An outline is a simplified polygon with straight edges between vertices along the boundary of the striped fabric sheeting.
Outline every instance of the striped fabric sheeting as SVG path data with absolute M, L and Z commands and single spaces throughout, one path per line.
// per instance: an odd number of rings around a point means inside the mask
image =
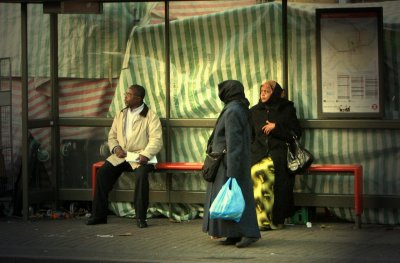
M 105 117 L 108 111 L 109 105 L 113 97 L 117 84 L 117 80 L 103 79 L 84 80 L 80 79 L 59 79 L 59 113 L 60 117 Z M 51 108 L 50 82 L 46 79 L 31 78 L 28 83 L 28 115 L 31 120 L 49 117 Z M 12 111 L 13 139 L 13 152 L 14 160 L 19 160 L 21 153 L 21 126 L 22 122 L 21 115 L 21 80 L 18 78 L 13 78 L 12 85 L 12 101 L 13 107 Z M 60 132 L 61 141 L 67 139 L 72 139 L 76 140 L 83 139 L 102 139 L 106 140 L 107 130 L 94 127 L 61 127 Z M 40 149 L 51 154 L 51 128 L 39 128 L 30 130 L 31 134 L 40 144 Z M 46 160 L 45 165 L 49 174 L 51 173 L 51 160 Z M 14 179 L 17 175 L 9 175 Z M 18 166 L 14 170 L 19 171 Z M 17 161 L 15 165 L 20 165 Z
M 135 23 L 137 10 L 141 4 L 123 3 L 103 3 L 103 13 L 100 15 L 60 15 L 59 20 L 59 77 L 82 78 L 111 78 L 118 77 L 121 67 L 125 46 L 130 29 Z
M 172 206 L 172 210 L 170 219 L 178 221 L 183 221 L 190 220 L 202 216 L 202 207 L 199 203 L 198 205 L 175 204 Z M 123 217 L 135 218 L 135 211 L 132 202 L 109 202 L 109 209 L 115 213 L 115 215 Z M 151 203 L 147 213 L 147 217 L 150 218 L 158 217 L 160 216 L 169 217 L 169 204 L 165 203 L 161 203 L 155 202 L 156 203 Z
M 20 66 L 21 62 L 20 58 L 21 42 L 21 29 L 20 4 L 0 3 L 0 35 L 2 39 L 0 47 L 0 58 L 10 57 L 11 59 L 12 70 L 13 76 L 20 76 Z
M 398 161 L 400 157 L 400 140 L 397 130 L 357 130 L 343 129 L 339 130 L 329 129 L 324 129 L 318 130 L 314 129 L 312 130 L 307 130 L 303 139 L 305 147 L 309 149 L 313 152 L 315 159 L 315 163 L 360 163 L 363 167 L 363 190 L 364 194 L 373 195 L 397 195 L 400 188 L 399 172 L 400 166 Z M 348 194 L 353 192 L 353 177 L 334 173 L 330 176 L 313 176 L 301 177 L 300 184 L 302 191 L 310 192 L 336 194 Z M 390 221 L 375 221 L 370 219 L 375 217 L 376 209 L 365 209 L 362 220 L 366 223 L 377 223 L 400 222 L 396 209 L 389 212 Z M 354 211 L 351 209 L 334 209 L 341 212 L 336 214 L 345 219 L 354 220 Z
M 174 161 L 179 162 L 196 162 L 205 159 L 205 153 L 207 142 L 212 130 L 211 129 L 195 128 L 173 128 L 171 134 L 171 145 L 174 158 Z M 197 151 L 193 151 L 193 147 L 195 147 Z
M 60 79 L 59 84 L 60 91 L 59 98 L 59 113 L 60 117 L 105 117 L 108 110 L 108 105 L 110 104 L 113 97 L 116 86 L 116 82 L 110 83 L 108 79 L 81 80 L 73 79 Z M 50 82 L 47 80 L 43 82 L 38 86 L 36 78 L 31 78 L 28 84 L 28 113 L 29 119 L 36 119 L 50 117 L 51 103 Z M 13 103 L 15 106 L 20 105 L 21 88 L 19 79 L 14 79 L 13 84 L 13 91 L 14 99 Z
M 171 219 L 178 221 L 190 220 L 197 217 L 202 216 L 202 204 L 194 204 L 190 205 L 186 204 L 174 204 L 172 207 Z M 131 202 L 110 202 L 109 207 L 114 212 L 119 216 L 135 218 L 135 212 Z M 169 217 L 169 203 L 157 203 L 151 203 L 148 213 L 149 218 L 150 217 L 164 216 Z M 165 190 L 166 188 L 165 174 L 154 173 L 150 175 L 149 181 L 151 190 Z M 116 189 L 134 189 L 134 185 L 131 173 L 124 173 L 117 182 L 115 186 Z M 173 184 L 172 189 L 190 190 L 197 189 L 192 187 L 186 187 L 188 186 L 182 178 L 187 178 L 194 175 L 176 175 L 180 177 L 176 181 L 174 178 L 174 182 L 180 185 Z M 198 190 L 203 190 L 206 188 L 202 188 Z
M 289 4 L 288 11 L 288 94 L 289 97 L 295 104 L 299 118 L 306 119 L 317 119 L 317 100 L 315 99 L 316 95 L 316 57 L 315 34 L 315 18 L 314 11 L 310 11 L 306 9 L 294 8 Z M 305 94 L 314 94 L 314 96 L 308 96 Z
M 58 37 L 59 67 L 58 71 L 59 77 L 78 78 L 114 78 L 119 76 L 126 43 L 129 36 L 129 31 L 136 22 L 138 16 L 145 12 L 146 3 L 103 3 L 103 14 L 67 15 L 58 15 Z M 44 77 L 50 76 L 50 43 L 49 39 L 50 23 L 49 14 L 43 14 L 42 4 L 28 4 L 28 62 L 29 76 Z M 4 40 L 0 46 L 0 57 L 12 57 L 12 70 L 13 76 L 20 76 L 21 50 L 21 27 L 20 4 L 0 3 L 0 34 Z
M 176 20 L 180 20 L 184 18 L 187 18 L 221 12 L 231 9 L 239 8 L 249 6 L 256 4 L 256 0 L 221 0 L 217 1 L 199 1 L 173 2 L 173 1 L 169 3 L 169 21 Z M 154 7 L 151 12 L 152 18 L 150 24 L 164 23 L 165 15 L 165 7 L 164 3 L 157 3 Z
M 13 121 L 13 149 L 14 161 L 21 157 L 21 136 L 22 138 L 21 131 L 22 126 L 21 111 L 22 110 L 21 103 L 21 80 L 18 78 L 13 78 L 12 83 L 12 103 L 13 107 L 12 111 Z M 28 80 L 28 119 L 36 119 L 45 118 L 50 116 L 50 101 L 49 96 L 45 94 L 41 94 L 37 89 L 33 88 L 36 84 L 35 79 L 32 78 Z M 30 131 L 34 136 L 34 138 L 42 144 L 48 151 L 50 143 L 50 128 L 43 128 L 41 129 L 35 129 Z
M 282 67 L 281 59 L 282 55 L 280 36 L 281 34 L 279 21 L 281 14 L 280 6 L 276 4 L 265 4 L 198 17 L 174 21 L 170 23 L 171 54 L 171 118 L 215 118 L 223 107 L 217 95 L 217 84 L 227 79 L 238 79 L 245 85 L 247 97 L 252 101 L 258 101 L 258 88 L 261 82 L 267 79 L 280 79 Z M 164 68 L 165 53 L 163 55 L 164 39 L 163 35 L 164 29 L 163 25 L 153 25 L 134 28 L 132 36 L 130 53 L 129 68 L 122 70 L 116 95 L 110 108 L 111 116 L 123 107 L 123 95 L 126 88 L 133 83 L 140 83 L 146 87 L 148 92 L 147 100 L 160 116 L 165 117 L 165 106 L 161 104 L 165 99 Z M 267 23 L 263 22 L 271 16 L 275 22 Z M 240 34 L 234 34 L 238 29 Z M 266 39 L 275 39 L 267 42 Z
M 114 94 L 117 82 L 114 79 L 111 84 L 108 79 L 78 80 L 73 79 L 66 80 L 62 80 L 60 87 L 60 98 L 59 103 L 60 109 L 59 111 L 60 117 L 105 117 Z
M 385 69 L 383 74 L 384 80 L 388 83 L 385 83 L 385 93 L 387 94 L 387 98 L 385 100 L 385 114 L 388 118 L 393 119 L 400 119 L 400 89 L 398 88 L 400 85 L 400 56 L 399 43 L 397 42 L 400 38 L 400 22 L 397 16 L 392 16 L 397 18 L 396 21 L 391 21 L 392 19 L 387 19 L 391 22 L 386 22 L 384 25 L 384 39 L 388 39 L 384 43 L 384 53 Z
M 364 192 L 369 194 L 396 195 L 400 185 L 397 171 L 399 167 L 396 161 L 400 158 L 398 146 L 400 142 L 397 131 L 387 130 L 357 130 L 343 129 L 340 133 L 335 130 L 329 129 L 315 130 L 307 131 L 303 140 L 306 148 L 313 149 L 313 153 L 317 158 L 316 163 L 359 163 L 363 165 L 364 175 Z M 337 193 L 348 192 L 344 189 L 352 189 L 352 185 L 345 184 L 347 178 L 338 177 L 339 185 L 331 185 L 329 189 L 325 188 L 325 180 L 331 181 L 325 177 L 319 177 L 311 176 L 307 182 L 313 186 L 311 190 L 320 193 Z M 314 147 L 317 145 L 323 145 L 323 147 Z

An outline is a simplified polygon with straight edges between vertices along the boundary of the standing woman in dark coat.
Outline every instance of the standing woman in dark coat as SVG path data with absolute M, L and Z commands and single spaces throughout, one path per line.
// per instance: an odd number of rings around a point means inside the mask
M 260 233 L 257 224 L 253 192 L 253 187 L 250 175 L 250 151 L 252 135 L 250 121 L 249 103 L 245 96 L 243 85 L 239 81 L 233 80 L 228 80 L 218 84 L 219 94 L 219 98 L 223 101 L 225 105 L 219 117 L 215 127 L 213 141 L 211 145 L 214 152 L 221 152 L 226 148 L 226 153 L 220 166 L 214 182 L 208 184 L 204 210 L 203 231 L 208 233 L 212 237 L 227 237 L 221 244 L 228 245 L 235 245 L 240 248 L 246 247 L 260 238 Z M 210 219 L 209 214 L 209 209 L 213 201 L 222 187 L 229 177 L 236 178 L 244 196 L 245 204 L 245 209 L 240 221 L 237 224 L 235 221 L 219 219 Z
M 260 99 L 258 103 L 250 109 L 253 122 L 253 126 L 256 136 L 251 148 L 251 175 L 254 187 L 254 193 L 259 230 L 278 229 L 282 228 L 286 217 L 291 217 L 294 211 L 293 197 L 294 175 L 290 174 L 287 167 L 287 142 L 293 141 L 293 133 L 299 138 L 301 135 L 301 128 L 296 115 L 296 110 L 292 102 L 281 96 L 283 91 L 281 87 L 277 82 L 271 80 L 262 84 L 260 88 Z

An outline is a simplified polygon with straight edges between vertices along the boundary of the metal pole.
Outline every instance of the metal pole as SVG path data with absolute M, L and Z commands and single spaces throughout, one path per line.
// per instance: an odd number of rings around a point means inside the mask
M 288 82 L 288 45 L 287 24 L 287 0 L 283 0 L 282 3 L 282 32 L 283 42 L 282 40 L 283 46 L 282 45 L 283 53 L 283 88 L 286 89 L 286 95 L 288 98 L 291 97 L 289 93 Z
M 165 38 L 164 36 L 165 43 L 166 55 L 165 59 L 166 63 L 166 74 L 165 78 L 166 88 L 166 125 L 165 123 L 166 135 L 165 137 L 166 141 L 166 160 L 171 161 L 172 152 L 171 147 L 171 138 L 170 115 L 170 55 L 169 21 L 169 1 L 165 1 L 165 17 L 164 21 L 165 27 Z M 170 219 L 172 211 L 171 201 L 172 179 L 172 173 L 167 173 L 166 182 L 166 187 L 168 198 L 169 212 L 168 216 Z
M 28 134 L 28 70 L 27 49 L 28 45 L 27 40 L 27 3 L 21 3 L 21 108 L 22 130 L 22 154 L 21 152 L 22 160 L 22 191 L 23 195 L 22 200 L 23 203 L 22 208 L 23 219 L 28 221 L 29 213 L 29 200 L 28 195 L 29 195 L 28 160 L 29 155 Z
M 171 131 L 170 130 L 170 110 L 171 102 L 170 95 L 171 97 L 170 90 L 170 40 L 169 33 L 170 35 L 169 20 L 169 1 L 165 1 L 165 21 L 164 19 L 165 27 L 165 43 L 166 55 L 165 59 L 166 63 L 166 74 L 165 78 L 166 88 L 166 157 L 167 161 L 171 161 L 171 155 L 172 155 L 170 135 Z
M 51 122 L 52 160 L 52 172 L 53 184 L 52 186 L 55 191 L 55 203 L 59 202 L 58 201 L 59 173 L 60 175 L 60 155 L 59 151 L 60 147 L 60 138 L 59 115 L 59 96 L 58 73 L 58 26 L 57 28 L 58 20 L 58 14 L 52 13 L 50 16 L 50 75 L 51 85 L 52 101 L 51 110 L 52 108 L 51 117 L 52 121 Z

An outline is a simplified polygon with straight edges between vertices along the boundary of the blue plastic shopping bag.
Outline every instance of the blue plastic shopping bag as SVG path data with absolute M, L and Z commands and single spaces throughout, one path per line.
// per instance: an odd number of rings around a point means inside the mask
M 237 182 L 236 178 L 229 178 L 225 184 L 224 184 L 216 197 L 212 203 L 210 209 L 210 219 L 219 219 L 232 220 L 238 222 L 240 221 L 243 212 L 245 207 L 245 203 L 243 195 L 240 187 Z

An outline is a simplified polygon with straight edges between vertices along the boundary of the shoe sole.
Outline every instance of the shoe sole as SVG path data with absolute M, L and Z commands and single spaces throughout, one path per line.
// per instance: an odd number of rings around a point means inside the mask
M 258 239 L 249 239 L 245 241 L 246 242 L 240 243 L 243 241 L 241 241 L 237 243 L 236 242 L 236 247 L 239 248 L 243 248 L 247 247 L 253 243 L 256 243 L 254 242 L 258 241 Z

